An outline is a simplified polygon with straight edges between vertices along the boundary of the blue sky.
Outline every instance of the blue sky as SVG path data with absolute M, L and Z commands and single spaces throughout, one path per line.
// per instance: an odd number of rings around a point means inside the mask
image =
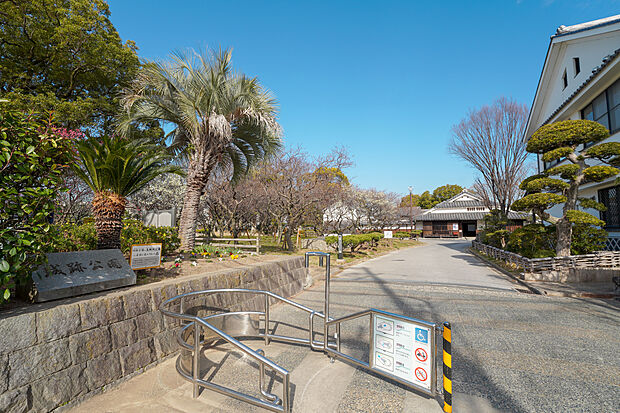
M 275 94 L 280 104 L 280 120 L 288 147 L 300 145 L 312 155 L 325 153 L 335 146 L 346 146 L 356 165 L 345 172 L 355 184 L 405 194 L 411 184 L 416 194 L 447 183 L 471 186 L 476 172 L 447 152 L 451 127 L 466 115 L 469 110 L 492 102 L 503 95 L 531 105 L 550 37 L 560 24 L 571 25 L 620 13 L 620 0 L 563 1 L 555 0 L 433 1 L 291 1 L 109 0 L 112 21 L 124 40 L 130 39 L 138 44 L 140 58 L 163 59 L 172 51 L 185 48 L 232 47 L 235 69 L 256 77 Z

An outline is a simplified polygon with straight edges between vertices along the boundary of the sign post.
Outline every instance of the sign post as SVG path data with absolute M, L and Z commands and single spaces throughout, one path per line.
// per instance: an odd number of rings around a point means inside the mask
M 159 267 L 161 263 L 162 243 L 154 243 L 152 244 L 135 244 L 131 246 L 130 265 L 133 270 L 153 268 Z
M 434 327 L 426 323 L 418 322 L 413 319 L 395 314 L 373 312 L 371 319 L 371 344 L 370 367 L 408 384 L 421 389 L 430 394 L 435 392 L 434 380 L 435 374 L 433 369 L 434 363 Z
M 342 234 L 338 234 L 338 259 L 341 260 L 343 259 L 343 238 Z

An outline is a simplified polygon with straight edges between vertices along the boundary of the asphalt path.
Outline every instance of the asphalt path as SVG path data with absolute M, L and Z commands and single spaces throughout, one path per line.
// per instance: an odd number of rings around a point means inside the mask
M 429 285 L 504 290 L 512 290 L 516 284 L 511 279 L 489 267 L 467 251 L 472 244 L 467 240 L 434 239 L 425 239 L 423 246 L 401 250 L 358 265 L 346 270 L 340 277 L 352 281 L 365 281 L 385 283 L 405 283 L 409 285 Z
M 518 292 L 518 284 L 487 266 L 467 252 L 468 241 L 426 240 L 424 246 L 399 251 L 352 267 L 332 277 L 330 300 L 332 318 L 371 308 L 375 308 L 437 323 L 449 321 L 452 325 L 454 412 L 620 412 L 620 321 L 618 301 L 543 296 Z M 398 413 L 441 412 L 441 398 L 429 398 L 396 383 L 339 360 L 332 363 L 320 352 L 312 352 L 306 347 L 274 343 L 246 342 L 253 348 L 264 348 L 267 357 L 291 372 L 293 412 L 393 412 Z M 170 360 L 108 392 L 93 398 L 76 408 L 74 412 L 94 413 L 114 411 L 187 412 L 252 412 L 263 411 L 245 403 L 205 390 L 198 399 L 191 399 L 191 385 L 178 377 Z M 206 373 L 211 381 L 249 393 L 256 390 L 256 366 L 242 354 L 225 346 L 204 356 L 216 362 L 217 369 Z M 369 360 L 369 323 L 367 317 L 344 323 L 341 332 L 343 352 L 362 360 Z M 271 310 L 272 328 L 276 334 L 304 336 L 308 321 L 307 314 L 283 305 L 276 305 Z M 314 286 L 292 298 L 296 301 L 322 312 L 324 300 L 323 282 L 317 281 Z M 270 391 L 278 392 L 278 381 L 270 380 Z M 315 331 L 322 330 L 318 322 Z

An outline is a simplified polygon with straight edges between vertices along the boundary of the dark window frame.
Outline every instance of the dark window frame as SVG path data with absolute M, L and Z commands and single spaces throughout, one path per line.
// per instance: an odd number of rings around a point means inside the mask
M 575 57 L 574 59 L 573 57 L 573 61 L 574 73 L 575 71 L 574 77 L 576 77 L 581 71 L 580 65 L 580 61 L 579 57 Z
M 619 78 L 611 85 L 589 102 L 580 112 L 581 119 L 586 119 L 585 115 L 584 115 L 587 109 L 592 106 L 594 101 L 600 97 L 604 95 L 605 96 L 606 112 L 598 119 L 606 119 L 610 134 L 612 135 L 620 131 L 620 123 L 614 128 L 612 128 L 612 122 L 611 115 L 613 110 L 620 106 L 620 103 L 612 108 L 611 105 L 610 91 L 620 80 Z M 587 145 L 583 145 L 585 149 L 593 145 L 593 142 Z M 594 118 L 594 112 L 592 117 Z
M 598 192 L 598 202 L 603 204 L 609 209 L 600 212 L 600 216 L 601 220 L 605 221 L 605 225 L 603 228 L 607 230 L 616 230 L 620 229 L 620 185 L 610 187 L 601 189 Z M 614 200 L 613 204 L 610 202 L 612 190 Z M 609 217 L 609 213 L 613 213 L 613 216 Z
M 563 87 L 562 91 L 563 90 L 565 90 L 567 88 L 568 84 L 567 70 L 565 69 L 562 77 Z

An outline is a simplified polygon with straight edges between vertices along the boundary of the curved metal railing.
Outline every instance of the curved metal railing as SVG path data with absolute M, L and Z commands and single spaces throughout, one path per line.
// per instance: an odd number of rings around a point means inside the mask
M 290 412 L 290 374 L 287 370 L 265 357 L 262 350 L 253 350 L 232 335 L 209 322 L 222 317 L 237 316 L 257 316 L 263 319 L 264 326 L 261 333 L 259 326 L 258 332 L 255 336 L 263 337 L 266 345 L 272 340 L 304 345 L 308 346 L 315 350 L 324 350 L 326 346 L 325 341 L 318 341 L 314 339 L 314 317 L 325 318 L 324 314 L 269 291 L 232 288 L 196 291 L 178 295 L 163 302 L 160 307 L 163 314 L 174 319 L 182 320 L 188 323 L 177 332 L 177 340 L 181 347 L 192 352 L 192 367 L 191 372 L 183 367 L 181 356 L 177 359 L 176 368 L 179 374 L 187 380 L 193 383 L 193 394 L 196 398 L 199 393 L 199 387 L 204 387 L 273 411 Z M 259 365 L 259 391 L 264 400 L 205 380 L 200 377 L 200 352 L 208 338 L 201 339 L 201 331 L 204 329 L 210 333 L 210 338 L 214 336 L 227 342 L 254 360 Z M 186 303 L 188 299 L 222 293 L 263 295 L 264 311 L 238 311 L 213 314 L 202 317 L 186 313 Z M 272 333 L 270 329 L 270 314 L 271 298 L 308 313 L 308 338 L 293 337 Z M 266 391 L 263 386 L 265 366 L 281 377 L 283 385 L 282 397 L 279 397 Z M 327 338 L 327 347 L 337 348 L 340 339 L 336 333 L 333 343 Z M 190 328 L 193 329 L 193 343 L 188 343 L 186 338 L 190 336 Z M 173 311 L 170 307 L 178 302 L 179 312 Z

